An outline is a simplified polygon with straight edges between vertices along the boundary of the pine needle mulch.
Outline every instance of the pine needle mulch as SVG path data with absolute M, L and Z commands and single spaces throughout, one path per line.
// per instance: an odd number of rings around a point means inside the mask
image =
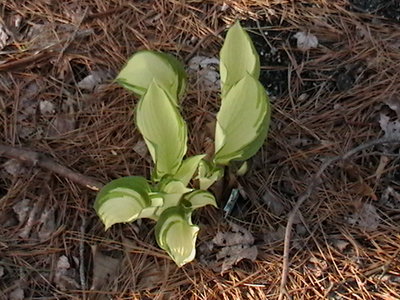
M 400 118 L 400 76 L 398 70 L 400 58 L 400 26 L 396 18 L 363 9 L 347 1 L 230 1 L 220 2 L 188 1 L 51 1 L 9 0 L 1 4 L 0 32 L 7 35 L 0 51 L 0 133 L 2 143 L 43 153 L 60 164 L 103 183 L 121 176 L 151 174 L 151 162 L 132 121 L 136 99 L 111 81 L 131 53 L 143 49 L 154 49 L 172 53 L 187 62 L 195 55 L 216 57 L 223 40 L 224 29 L 238 18 L 250 33 L 261 56 L 263 82 L 270 92 L 273 109 L 271 128 L 267 144 L 252 161 L 251 171 L 240 181 L 249 200 L 237 204 L 241 208 L 225 219 L 221 210 L 205 208 L 195 216 L 201 228 L 198 244 L 200 249 L 231 221 L 239 224 L 253 234 L 258 250 L 257 261 L 242 261 L 222 274 L 212 269 L 199 258 L 179 270 L 155 244 L 151 221 L 115 226 L 106 232 L 92 207 L 96 193 L 83 186 L 46 170 L 1 156 L 0 187 L 0 298 L 6 299 L 276 299 L 289 296 L 293 299 L 400 299 L 400 178 L 398 145 L 374 145 L 328 167 L 318 179 L 319 184 L 301 206 L 295 218 L 290 243 L 288 275 L 284 293 L 280 286 L 283 268 L 284 232 L 290 214 L 298 199 L 307 188 L 325 160 L 347 152 L 366 142 L 394 133 Z M 218 90 L 208 89 L 192 72 L 186 97 L 183 102 L 183 113 L 190 126 L 190 154 L 206 151 L 210 144 L 209 126 L 218 108 Z M 299 32 L 314 35 L 318 40 L 318 47 L 300 51 L 294 36 Z M 93 86 L 82 86 L 82 79 L 97 73 L 98 79 Z

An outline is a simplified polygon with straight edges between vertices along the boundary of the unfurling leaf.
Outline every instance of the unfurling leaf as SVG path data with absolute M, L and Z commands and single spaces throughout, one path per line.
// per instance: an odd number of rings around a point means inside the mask
M 180 181 L 169 178 L 166 178 L 161 181 L 159 185 L 159 190 L 160 190 L 159 194 L 164 198 L 163 206 L 158 209 L 157 213 L 158 216 L 166 209 L 170 207 L 179 205 L 183 195 L 192 191 L 192 189 L 188 188 Z
M 150 192 L 150 188 L 145 178 L 138 176 L 130 176 L 114 180 L 104 186 L 97 196 L 95 202 L 94 207 L 98 215 L 105 225 L 106 229 L 117 223 L 122 223 L 131 222 L 141 217 L 141 212 L 152 205 L 151 201 L 148 195 Z M 144 217 L 152 217 L 151 215 L 143 216 Z
M 258 80 L 247 74 L 238 83 L 234 85 L 222 100 L 221 108 L 217 115 L 217 119 L 215 135 L 215 154 L 214 161 L 216 164 L 225 165 L 232 161 L 241 161 L 246 160 L 255 154 L 263 144 L 268 131 L 270 116 L 270 107 L 267 95 L 263 87 Z
M 168 54 L 145 50 L 135 53 L 128 61 L 116 78 L 117 82 L 127 89 L 130 90 L 140 96 L 143 96 L 147 91 L 153 81 L 156 81 L 174 101 L 176 106 L 178 103 L 177 101 L 184 92 L 186 87 L 186 74 L 182 64 L 174 57 Z
M 222 96 L 226 95 L 229 90 L 242 79 L 245 75 L 249 74 L 258 80 L 260 72 L 260 66 L 259 57 L 253 44 L 248 34 L 241 26 L 239 22 L 236 22 L 228 31 L 222 48 L 220 52 L 220 69 L 222 92 Z
M 245 160 L 237 170 L 236 173 L 239 176 L 243 176 L 248 172 L 249 168 L 249 163 L 246 161 Z
M 192 224 L 191 219 L 191 214 L 190 210 L 186 210 L 182 207 L 171 207 L 163 212 L 160 217 L 155 228 L 155 233 L 157 242 L 160 248 L 164 249 L 179 267 L 193 260 L 196 252 L 195 247 L 197 235 L 199 227 Z
M 187 127 L 185 122 L 176 107 L 173 103 L 176 103 L 163 89 L 158 83 L 153 82 L 146 93 L 140 101 L 137 108 L 136 115 L 136 120 L 139 130 L 143 136 L 150 153 L 155 164 L 154 180 L 159 181 L 165 175 L 174 175 L 178 170 L 180 166 L 187 149 Z
M 202 155 L 198 155 L 191 157 L 188 158 L 183 161 L 177 172 L 173 177 L 175 178 L 173 179 L 179 180 L 185 186 L 187 186 L 195 173 L 201 161 L 206 155 L 204 154 Z
M 198 170 L 198 174 L 196 178 L 197 179 L 199 180 L 199 186 L 201 190 L 206 190 L 211 186 L 217 181 L 223 177 L 224 173 L 224 169 L 220 167 L 215 166 L 211 163 L 207 161 L 203 160 L 201 160 L 199 164 Z

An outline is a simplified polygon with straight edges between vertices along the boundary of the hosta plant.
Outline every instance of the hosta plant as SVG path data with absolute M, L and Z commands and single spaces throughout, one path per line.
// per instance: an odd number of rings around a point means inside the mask
M 260 71 L 259 57 L 249 36 L 238 22 L 229 29 L 220 54 L 221 96 L 221 106 L 216 116 L 215 139 L 215 151 L 211 158 L 203 154 L 186 157 L 187 145 L 187 126 L 180 112 L 180 100 L 186 88 L 186 75 L 183 65 L 172 55 L 151 51 L 140 51 L 133 55 L 117 76 L 116 81 L 139 97 L 135 117 L 136 125 L 144 140 L 154 163 L 151 179 L 147 179 L 141 176 L 128 176 L 111 181 L 98 193 L 95 203 L 95 209 L 107 229 L 117 223 L 132 222 L 140 218 L 150 218 L 156 222 L 155 232 L 157 244 L 167 252 L 177 265 L 181 266 L 193 260 L 195 256 L 196 239 L 199 227 L 193 224 L 191 219 L 193 211 L 206 205 L 217 206 L 215 198 L 207 189 L 224 176 L 225 167 L 238 160 L 244 162 L 256 153 L 264 143 L 268 131 L 270 116 L 270 109 L 268 97 L 258 78 Z

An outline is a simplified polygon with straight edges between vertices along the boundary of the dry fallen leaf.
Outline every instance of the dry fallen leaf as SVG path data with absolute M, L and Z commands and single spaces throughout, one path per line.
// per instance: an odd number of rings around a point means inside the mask
M 394 95 L 384 102 L 391 108 L 389 109 L 391 109 L 396 112 L 398 120 L 399 118 L 400 120 L 400 95 L 396 94 L 398 95 Z
M 29 237 L 33 226 L 34 226 L 36 220 L 36 216 L 38 211 L 38 208 L 37 201 L 30 210 L 29 213 L 27 220 L 23 228 L 22 227 L 19 233 L 19 235 L 20 237 L 25 239 Z
M 114 258 L 106 255 L 101 252 L 98 248 L 99 247 L 95 245 L 91 246 L 93 259 L 93 268 L 92 283 L 91 290 L 99 290 L 116 277 L 119 267 L 121 259 Z
M 281 225 L 280 225 L 276 231 L 271 231 L 264 234 L 263 239 L 266 244 L 272 244 L 277 242 L 281 242 L 284 240 L 285 232 L 285 227 Z
M 360 178 L 358 182 L 350 184 L 349 188 L 349 192 L 362 196 L 370 198 L 375 201 L 379 200 L 378 199 L 372 187 L 371 187 L 365 182 Z
M 158 287 L 167 281 L 169 276 L 171 272 L 169 264 L 165 264 L 161 265 L 154 263 L 148 263 L 144 269 L 138 274 L 138 281 L 137 286 L 138 290 L 151 290 Z M 168 297 L 165 299 L 169 299 Z
M 89 91 L 93 91 L 96 87 L 111 77 L 109 73 L 103 70 L 99 70 L 97 71 L 92 71 L 89 75 L 84 78 L 78 83 L 78 87 L 81 89 Z
M 346 249 L 349 244 L 350 243 L 346 241 L 341 239 L 334 239 L 332 242 L 334 247 L 338 249 L 341 253 L 342 252 Z
M 279 216 L 284 212 L 284 207 L 282 202 L 280 198 L 276 195 L 271 192 L 272 191 L 267 190 L 262 197 L 262 201 L 266 204 L 274 215 Z
M 77 282 L 77 271 L 73 268 L 72 268 L 70 263 L 68 259 L 65 255 L 61 255 L 63 256 L 60 256 L 57 262 L 55 274 L 54 281 L 57 287 L 61 290 L 75 289 L 79 288 L 79 284 Z M 79 266 L 79 260 L 75 257 L 73 257 L 74 263 Z
M 55 113 L 55 108 L 54 104 L 50 101 L 46 100 L 41 100 L 39 104 L 39 108 L 42 115 L 53 114 Z
M 376 181 L 378 184 L 379 180 L 384 173 L 386 167 L 389 162 L 389 157 L 382 155 L 380 158 L 379 164 L 377 168 L 376 169 L 374 176 L 376 179 Z
M 218 70 L 219 60 L 214 57 L 198 56 L 194 56 L 189 62 L 189 70 L 196 73 L 199 79 L 199 81 L 205 88 L 212 89 L 218 89 L 220 85 L 220 76 L 217 70 Z
M 354 214 L 348 218 L 348 222 L 352 225 L 356 225 L 362 229 L 368 231 L 373 231 L 377 229 L 379 224 L 380 224 L 380 217 L 376 209 L 372 204 L 366 203 L 361 203 Z
M 54 231 L 56 226 L 55 223 L 55 214 L 54 216 L 55 211 L 54 207 L 50 207 L 52 208 L 45 208 L 42 212 L 40 218 L 37 225 L 41 225 L 38 235 L 40 242 L 43 242 L 49 239 Z
M 53 22 L 49 22 L 41 24 L 31 24 L 30 29 L 27 35 L 28 43 L 30 49 L 44 49 L 62 44 L 62 42 L 68 40 L 72 35 L 76 39 L 84 38 L 93 34 L 93 29 L 80 29 L 76 26 L 69 24 L 64 24 Z
M 148 154 L 148 149 L 144 141 L 145 140 L 138 140 L 135 145 L 134 144 L 133 150 L 143 158 L 148 158 L 149 161 L 150 159 L 150 158 Z
M 312 139 L 307 137 L 303 138 L 302 138 L 293 137 L 288 139 L 288 143 L 292 146 L 297 148 L 304 147 L 308 147 L 311 145 L 315 145 L 316 141 Z
M 17 202 L 13 207 L 13 210 L 17 215 L 19 223 L 19 225 L 22 225 L 25 221 L 27 219 L 28 213 L 32 208 L 30 199 L 25 198 L 25 199 L 22 200 Z
M 42 129 L 40 126 L 34 126 L 35 122 L 32 121 L 36 118 L 38 107 L 38 99 L 39 95 L 45 84 L 42 80 L 32 80 L 27 82 L 21 90 L 21 94 L 19 102 L 17 118 L 18 124 L 18 135 L 23 139 L 29 139 L 33 136 L 40 133 Z
M 36 114 L 37 106 L 37 98 L 43 88 L 45 84 L 43 81 L 39 80 L 32 80 L 26 84 L 23 89 L 20 101 L 19 114 L 26 118 L 33 116 Z
M 74 116 L 71 114 L 58 114 L 52 121 L 49 126 L 47 134 L 48 137 L 57 137 L 74 130 L 76 127 L 76 122 Z
M 226 232 L 218 232 L 212 241 L 216 246 L 231 246 L 245 244 L 253 244 L 254 242 L 254 238 L 250 232 L 246 229 L 234 223 L 230 222 L 231 230 L 232 231 Z
M 3 166 L 4 170 L 10 175 L 15 176 L 21 175 L 27 172 L 27 170 L 23 164 L 19 160 L 15 159 L 10 159 L 4 163 Z
M 10 33 L 8 29 L 7 29 L 5 25 L 0 22 L 0 50 L 1 50 L 8 45 L 8 41 L 10 37 Z
M 313 256 L 311 256 L 309 260 L 309 262 L 306 266 L 307 270 L 308 268 L 316 278 L 319 278 L 324 275 L 324 272 L 328 269 L 328 265 L 326 261 L 319 259 Z
M 136 290 L 150 290 L 158 288 L 166 282 L 171 272 L 175 272 L 176 268 L 173 264 L 159 264 L 152 260 L 150 260 L 143 264 L 143 268 L 131 275 L 133 280 L 137 281 Z M 124 261 L 127 260 L 137 261 L 139 255 L 137 251 L 138 243 L 134 240 L 122 236 L 122 244 L 124 249 L 125 255 Z M 137 224 L 132 224 L 133 228 L 132 228 L 138 235 L 139 231 Z M 166 290 L 163 294 L 164 298 L 169 300 L 169 294 Z
M 216 256 L 217 260 L 222 260 L 221 273 L 223 273 L 228 270 L 232 268 L 232 266 L 244 259 L 248 259 L 252 261 L 256 260 L 258 254 L 258 250 L 256 246 L 242 245 L 236 245 L 222 248 Z
M 380 202 L 384 205 L 393 209 L 398 209 L 400 206 L 400 193 L 395 190 L 394 189 L 394 188 L 390 186 L 386 188 L 381 197 Z
M 224 232 L 218 232 L 211 242 L 204 244 L 200 251 L 203 252 L 200 259 L 206 264 L 217 272 L 223 273 L 239 262 L 244 259 L 249 259 L 253 261 L 257 258 L 258 250 L 256 246 L 254 246 L 254 238 L 248 230 L 234 223 L 230 223 L 231 230 Z M 216 250 L 215 258 L 210 259 L 206 256 L 212 256 L 211 251 Z
M 19 287 L 15 289 L 8 295 L 8 299 L 11 300 L 24 300 L 25 298 L 24 290 L 21 288 Z
M 318 40 L 316 36 L 310 33 L 302 32 L 298 32 L 293 36 L 297 41 L 297 48 L 300 50 L 305 51 L 309 50 L 318 46 Z
M 381 128 L 384 132 L 384 138 L 391 139 L 400 139 L 400 120 L 390 121 L 390 117 L 382 113 L 381 112 L 379 123 Z
M 51 235 L 55 230 L 55 215 L 54 217 L 55 208 L 51 207 L 41 208 L 41 201 L 33 201 L 29 199 L 24 199 L 13 206 L 13 210 L 17 216 L 19 224 L 21 228 L 19 232 L 19 236 L 23 238 L 29 238 L 38 239 L 42 242 L 46 241 Z M 37 230 L 32 230 L 34 226 Z

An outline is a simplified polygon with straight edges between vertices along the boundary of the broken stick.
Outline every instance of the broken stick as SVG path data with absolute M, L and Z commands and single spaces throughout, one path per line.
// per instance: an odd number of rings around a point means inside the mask
M 52 159 L 41 153 L 25 149 L 13 147 L 8 145 L 0 144 L 0 156 L 3 156 L 21 161 L 33 166 L 37 166 L 55 173 L 76 183 L 82 185 L 95 191 L 99 191 L 103 187 L 102 183 L 97 181 L 94 179 L 72 170 L 58 163 Z

